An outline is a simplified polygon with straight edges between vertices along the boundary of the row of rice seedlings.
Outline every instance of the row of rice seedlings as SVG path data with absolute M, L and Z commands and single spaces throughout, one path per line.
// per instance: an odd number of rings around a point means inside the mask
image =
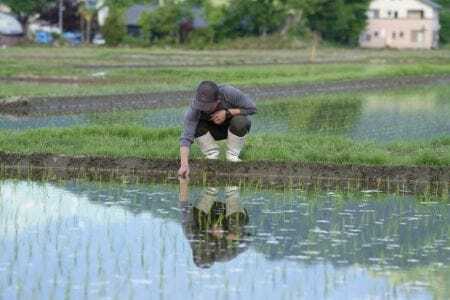
M 449 200 L 449 182 L 433 182 L 393 180 L 388 177 L 383 179 L 353 178 L 343 178 L 287 176 L 283 178 L 275 176 L 247 176 L 225 177 L 221 176 L 217 177 L 207 172 L 200 172 L 199 174 L 195 174 L 191 181 L 192 184 L 200 184 L 204 186 L 211 184 L 222 184 L 237 185 L 244 189 L 262 190 L 267 189 L 275 189 L 287 191 L 303 190 L 317 191 L 329 190 L 339 192 L 370 191 L 381 191 L 400 195 L 415 194 L 421 195 L 423 199 L 434 199 Z M 125 171 L 118 168 L 113 169 L 81 168 L 42 168 L 29 165 L 24 167 L 20 165 L 13 167 L 2 165 L 0 169 L 0 177 L 5 178 L 12 177 L 23 178 L 29 180 L 52 181 L 71 179 L 81 180 L 86 179 L 101 182 L 111 181 L 126 184 L 165 183 L 176 183 L 175 171 L 171 170 L 165 172 L 143 171 Z

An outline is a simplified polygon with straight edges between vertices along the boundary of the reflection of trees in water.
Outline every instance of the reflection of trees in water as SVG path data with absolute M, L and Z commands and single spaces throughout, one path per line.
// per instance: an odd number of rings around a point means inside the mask
M 279 102 L 267 105 L 262 105 L 258 113 L 257 118 L 263 119 L 267 119 L 269 124 L 278 122 L 287 123 L 289 130 L 305 132 L 311 132 L 324 131 L 332 133 L 343 133 L 354 125 L 359 120 L 362 109 L 362 100 L 358 97 L 345 95 L 347 96 L 332 96 L 327 98 L 323 97 L 316 99 L 309 99 L 294 101 Z
M 288 103 L 287 108 L 289 119 L 289 126 L 291 130 L 318 131 L 328 131 L 334 133 L 343 133 L 349 128 L 350 128 L 358 121 L 361 114 L 362 107 L 362 103 L 361 99 L 351 96 L 347 96 L 317 101 L 309 100 L 299 103 Z
M 251 245 L 255 250 L 264 253 L 268 259 L 290 259 L 306 261 L 326 260 L 338 265 L 359 264 L 366 265 L 412 267 L 438 263 L 449 264 L 450 242 L 448 235 L 450 231 L 450 207 L 444 203 L 437 203 L 426 205 L 420 204 L 412 197 L 403 197 L 379 194 L 372 197 L 362 194 L 328 194 L 323 193 L 303 195 L 283 195 L 268 193 L 242 193 L 242 205 L 248 211 L 249 221 L 249 232 L 252 238 Z M 158 186 L 147 188 L 137 186 L 125 187 L 106 185 L 98 187 L 90 184 L 67 186 L 70 191 L 87 196 L 91 201 L 100 204 L 105 201 L 112 202 L 137 214 L 148 212 L 159 218 L 180 219 L 179 210 L 175 210 L 178 206 L 178 186 Z M 192 188 L 191 199 L 198 198 L 203 189 Z

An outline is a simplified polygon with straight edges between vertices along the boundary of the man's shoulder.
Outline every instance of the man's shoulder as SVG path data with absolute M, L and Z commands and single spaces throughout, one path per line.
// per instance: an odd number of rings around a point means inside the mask
M 190 118 L 198 118 L 200 116 L 201 112 L 200 110 L 194 108 L 190 105 L 189 105 L 185 112 L 185 117 Z
M 241 90 L 231 85 L 225 84 L 223 85 L 219 85 L 219 92 L 227 98 L 226 96 L 230 96 L 235 97 L 239 95 L 242 95 L 243 93 Z

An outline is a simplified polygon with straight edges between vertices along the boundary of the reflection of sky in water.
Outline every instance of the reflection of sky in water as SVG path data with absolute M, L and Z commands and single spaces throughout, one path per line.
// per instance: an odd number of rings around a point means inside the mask
M 382 141 L 425 139 L 450 134 L 450 102 L 446 100 L 446 91 L 440 95 L 432 90 L 428 93 L 420 92 L 414 92 L 399 94 L 367 94 L 357 101 L 349 102 L 350 106 L 331 104 L 317 100 L 318 106 L 305 106 L 300 99 L 292 112 L 292 108 L 275 103 L 270 105 L 260 105 L 259 113 L 252 117 L 252 133 L 273 133 L 302 132 L 344 135 L 358 140 L 367 139 Z M 16 118 L 0 116 L 0 128 L 22 130 L 30 128 L 82 126 L 100 124 L 119 124 L 144 126 L 156 128 L 173 127 L 181 126 L 185 108 L 170 108 L 157 110 L 145 110 L 137 112 L 125 112 L 39 117 Z M 303 118 L 307 120 L 300 126 L 293 126 L 289 123 Z
M 434 97 L 423 99 L 412 96 L 397 102 L 394 97 L 384 99 L 378 99 L 375 97 L 367 97 L 363 104 L 362 114 L 358 122 L 354 124 L 351 130 L 350 137 L 357 139 L 373 139 L 387 141 L 399 139 L 425 139 L 442 135 L 450 134 L 450 101 L 444 102 L 439 100 Z
M 300 299 L 377 299 L 381 298 L 404 299 L 430 299 L 438 292 L 444 296 L 450 293 L 444 278 L 449 277 L 449 241 L 450 207 L 445 204 L 433 203 L 422 206 L 412 198 L 367 194 L 359 194 L 353 198 L 332 193 L 316 195 L 314 199 L 302 193 L 290 194 L 241 192 L 241 204 L 247 209 L 250 221 L 247 229 L 251 237 L 250 248 L 227 262 L 216 262 L 210 269 L 200 269 L 193 264 L 192 250 L 181 225 L 177 186 L 139 186 L 80 184 L 69 183 L 57 186 L 51 184 L 4 181 L 0 184 L 0 298 L 7 299 L 91 298 L 142 299 L 168 298 L 183 299 Z M 416 278 L 414 274 L 401 283 L 396 278 L 427 268 L 433 268 L 433 277 Z M 191 188 L 190 200 L 193 204 L 203 191 L 199 188 Z

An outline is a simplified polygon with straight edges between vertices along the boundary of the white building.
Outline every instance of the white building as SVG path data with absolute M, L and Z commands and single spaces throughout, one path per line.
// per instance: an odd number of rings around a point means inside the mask
M 367 13 L 368 17 L 366 30 L 361 34 L 360 41 L 360 46 L 370 48 L 394 48 L 403 49 L 407 48 L 416 49 L 426 49 L 437 48 L 439 43 L 439 32 L 440 28 L 439 21 L 439 5 L 430 0 L 373 0 Z

